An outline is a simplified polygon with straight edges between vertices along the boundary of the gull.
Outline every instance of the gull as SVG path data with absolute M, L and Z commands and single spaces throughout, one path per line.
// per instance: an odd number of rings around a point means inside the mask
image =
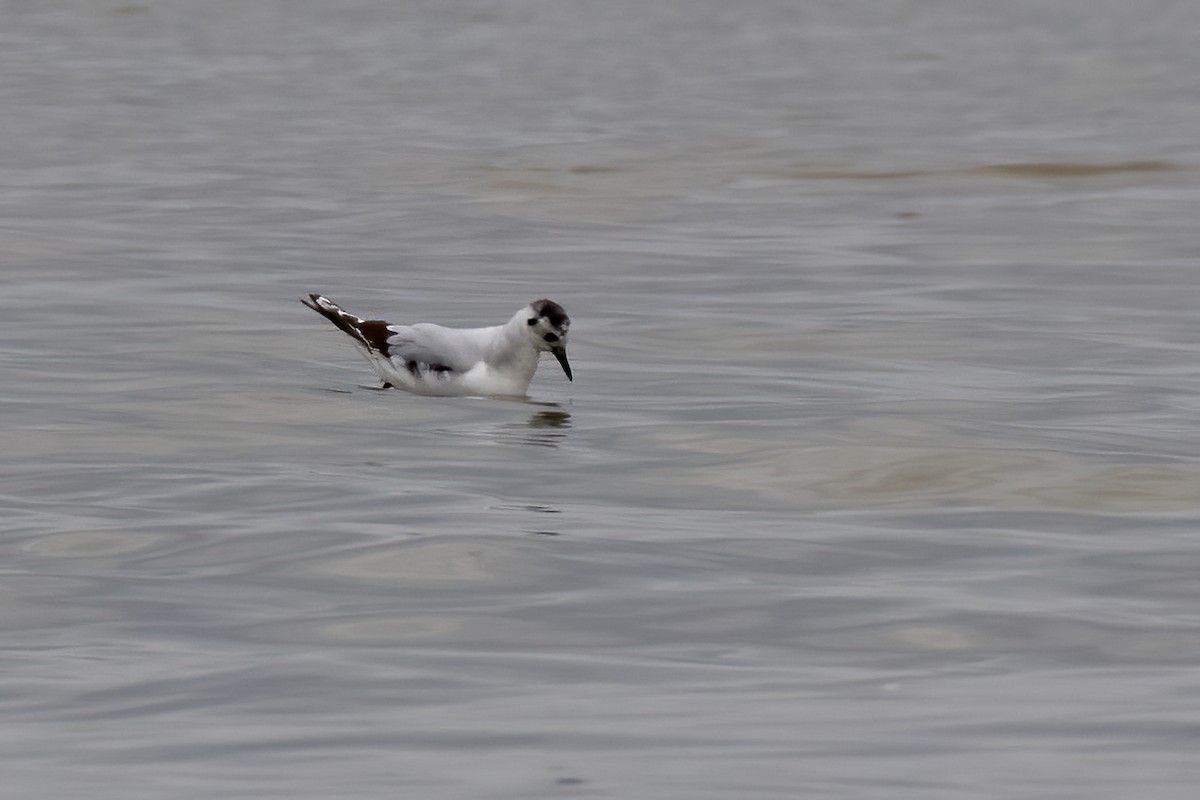
M 537 368 L 540 354 L 548 351 L 558 360 L 568 380 L 574 380 L 565 350 L 570 321 L 561 305 L 548 299 L 535 300 L 515 313 L 506 323 L 497 326 L 465 329 L 450 328 L 430 323 L 398 325 L 379 320 L 364 320 L 347 312 L 320 293 L 311 293 L 302 303 L 320 314 L 349 336 L 383 382 L 385 388 L 400 388 L 417 394 L 443 396 L 524 396 Z

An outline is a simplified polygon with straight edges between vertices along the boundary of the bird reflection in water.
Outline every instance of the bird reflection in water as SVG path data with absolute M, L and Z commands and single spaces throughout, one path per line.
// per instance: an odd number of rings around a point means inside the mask
M 571 414 L 560 407 L 536 411 L 525 423 L 511 423 L 502 427 L 501 436 L 505 439 L 535 446 L 556 447 L 565 439 L 571 427 Z

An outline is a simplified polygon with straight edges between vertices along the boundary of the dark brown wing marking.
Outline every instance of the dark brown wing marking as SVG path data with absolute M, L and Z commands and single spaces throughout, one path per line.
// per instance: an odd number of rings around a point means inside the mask
M 377 352 L 385 357 L 389 356 L 388 339 L 393 332 L 388 329 L 388 323 L 382 320 L 364 320 L 345 311 L 331 301 L 317 293 L 309 293 L 309 300 L 301 299 L 303 304 L 321 314 L 338 328 L 358 341 L 370 350 Z

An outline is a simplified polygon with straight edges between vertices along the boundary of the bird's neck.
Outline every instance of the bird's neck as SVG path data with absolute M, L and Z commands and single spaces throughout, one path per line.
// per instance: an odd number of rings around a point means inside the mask
M 505 325 L 496 327 L 496 334 L 493 338 L 488 361 L 498 368 L 517 371 L 522 374 L 526 374 L 531 378 L 537 367 L 540 353 L 528 344 L 523 328 L 527 324 L 524 313 L 519 313 Z

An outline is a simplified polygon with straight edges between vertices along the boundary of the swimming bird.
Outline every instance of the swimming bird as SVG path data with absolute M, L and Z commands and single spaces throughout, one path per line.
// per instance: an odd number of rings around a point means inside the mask
M 418 394 L 448 396 L 524 396 L 537 368 L 541 352 L 549 352 L 556 358 L 569 381 L 573 377 L 566 351 L 570 320 L 561 305 L 548 299 L 535 300 L 515 313 L 505 324 L 489 327 L 459 329 L 428 323 L 397 325 L 380 320 L 365 320 L 349 313 L 319 293 L 312 293 L 301 303 L 318 312 L 351 338 L 388 389 L 394 387 Z

